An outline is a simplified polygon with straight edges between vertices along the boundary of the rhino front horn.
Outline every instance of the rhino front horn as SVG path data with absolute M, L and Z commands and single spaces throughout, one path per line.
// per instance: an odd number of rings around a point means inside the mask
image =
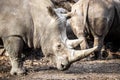
M 80 59 L 84 58 L 88 56 L 94 51 L 97 49 L 97 46 L 89 49 L 81 50 L 70 50 L 69 61 L 69 62 L 73 62 Z

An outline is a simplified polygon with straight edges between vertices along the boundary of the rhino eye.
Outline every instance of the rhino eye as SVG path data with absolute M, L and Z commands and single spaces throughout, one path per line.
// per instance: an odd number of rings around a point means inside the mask
M 58 44 L 57 47 L 59 50 L 61 48 L 61 44 Z

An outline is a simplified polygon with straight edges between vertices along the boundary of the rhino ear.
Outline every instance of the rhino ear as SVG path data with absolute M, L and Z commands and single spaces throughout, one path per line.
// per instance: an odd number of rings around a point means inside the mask
M 50 16 L 55 17 L 57 17 L 57 15 L 53 8 L 51 7 L 47 7 L 48 11 L 50 15 Z

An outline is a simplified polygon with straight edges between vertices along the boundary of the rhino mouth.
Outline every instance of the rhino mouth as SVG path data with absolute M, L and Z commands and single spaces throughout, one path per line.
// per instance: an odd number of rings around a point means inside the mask
M 70 68 L 71 64 L 70 62 L 69 64 L 63 65 L 65 64 L 61 64 L 59 68 L 57 68 L 58 70 L 63 71 L 68 70 Z

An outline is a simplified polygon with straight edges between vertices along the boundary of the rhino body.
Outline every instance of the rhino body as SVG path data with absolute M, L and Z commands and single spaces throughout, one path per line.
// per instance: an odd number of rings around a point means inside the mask
M 44 55 L 47 57 L 51 58 L 51 60 L 53 60 L 59 70 L 63 70 L 69 68 L 69 66 L 70 64 L 78 59 L 82 58 L 89 55 L 90 53 L 96 49 L 96 47 L 91 49 L 79 51 L 74 50 L 69 48 L 68 45 L 72 46 L 77 44 L 81 41 L 79 40 L 68 40 L 66 34 L 66 19 L 63 17 L 62 19 L 60 18 L 59 17 L 54 10 L 53 11 L 54 6 L 50 0 L 0 0 L 0 38 L 5 49 L 9 54 L 9 56 L 12 68 L 10 72 L 12 75 L 17 74 L 17 75 L 22 74 L 23 74 L 26 72 L 23 66 L 23 62 L 21 59 L 21 53 L 23 53 L 26 47 L 29 48 L 36 50 L 34 49 L 41 49 Z
M 109 41 L 111 40 L 112 41 L 116 41 L 114 40 L 114 39 L 115 39 L 118 40 L 119 40 L 119 37 L 116 36 L 120 34 L 120 3 L 120 1 L 118 0 L 106 0 L 108 1 L 102 0 L 80 0 L 72 6 L 72 8 L 71 12 L 66 15 L 68 18 L 70 15 L 71 19 L 71 24 L 70 22 L 73 31 L 75 35 L 79 38 L 82 38 L 83 40 L 83 41 L 80 45 L 82 50 L 83 49 L 89 48 L 87 41 L 87 38 L 93 38 L 94 44 L 93 42 L 93 46 L 98 46 L 97 51 L 96 49 L 94 58 L 96 59 L 101 58 L 101 51 L 104 43 L 104 39 L 105 41 Z M 113 38 L 115 38 L 113 39 L 112 40 L 111 38 Z M 114 34 L 114 37 L 113 36 Z

